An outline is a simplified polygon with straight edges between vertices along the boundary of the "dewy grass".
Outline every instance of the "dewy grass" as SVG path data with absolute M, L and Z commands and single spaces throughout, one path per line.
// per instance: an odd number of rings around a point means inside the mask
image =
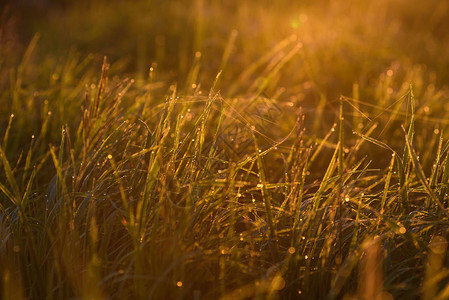
M 98 0 L 87 3 L 68 4 L 65 11 L 51 6 L 45 18 L 33 17 L 35 27 L 26 29 L 32 41 L 26 47 L 12 26 L 6 11 L 0 24 L 0 285 L 1 299 L 350 299 L 354 298 L 445 299 L 449 294 L 449 276 L 447 271 L 449 154 L 447 107 L 447 54 L 445 45 L 449 32 L 441 24 L 449 14 L 441 1 L 431 0 L 431 5 L 400 0 L 356 3 L 351 10 L 324 0 L 313 4 L 255 1 L 220 3 L 197 0 L 192 7 L 180 1 L 150 5 L 141 1 L 108 3 Z M 423 23 L 419 15 L 433 16 Z M 97 30 L 86 30 L 80 23 Z M 127 37 L 138 36 L 138 43 Z M 113 38 L 107 28 L 115 29 Z

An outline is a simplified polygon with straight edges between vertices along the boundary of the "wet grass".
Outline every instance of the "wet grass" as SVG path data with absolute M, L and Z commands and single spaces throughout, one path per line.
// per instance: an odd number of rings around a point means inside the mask
M 449 69 L 446 43 L 449 31 L 440 27 L 449 14 L 448 5 L 432 0 L 433 5 L 396 0 L 346 4 L 330 1 L 298 4 L 254 2 L 220 4 L 204 1 L 159 3 L 142 1 L 105 3 L 99 1 L 51 6 L 28 19 L 30 7 L 4 7 L 0 33 L 0 235 L 1 299 L 342 299 L 447 299 L 449 292 L 449 276 L 447 267 L 449 154 L 447 110 Z

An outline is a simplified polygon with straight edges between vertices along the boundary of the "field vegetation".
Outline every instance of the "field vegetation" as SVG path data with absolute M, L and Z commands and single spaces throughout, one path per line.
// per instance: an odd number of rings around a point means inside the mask
M 436 0 L 318 1 L 257 0 L 237 1 L 192 0 L 42 1 L 8 1 L 0 7 L 0 290 L 2 299 L 440 299 L 449 299 L 449 118 L 449 2 Z

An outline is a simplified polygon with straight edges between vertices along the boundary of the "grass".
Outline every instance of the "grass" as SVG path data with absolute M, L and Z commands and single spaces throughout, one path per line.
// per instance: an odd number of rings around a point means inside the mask
M 447 251 L 449 159 L 447 109 L 448 52 L 445 46 L 449 32 L 444 26 L 449 10 L 444 2 L 393 1 L 359 2 L 318 1 L 293 4 L 286 1 L 217 2 L 196 0 L 191 3 L 158 1 L 53 3 L 47 8 L 13 4 L 2 8 L 0 35 L 0 249 L 1 299 L 448 299 L 449 283 Z

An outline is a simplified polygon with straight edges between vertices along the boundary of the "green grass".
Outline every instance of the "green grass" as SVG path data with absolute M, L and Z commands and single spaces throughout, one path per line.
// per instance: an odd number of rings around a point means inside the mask
M 0 268 L 2 299 L 378 299 L 445 299 L 449 297 L 448 222 L 449 144 L 448 140 L 449 54 L 446 47 L 449 31 L 444 25 L 449 15 L 449 5 L 439 1 L 326 1 L 293 4 L 288 1 L 189 1 L 119 1 L 107 3 L 98 1 L 53 5 L 48 9 L 12 6 L 3 9 L 0 25 Z

